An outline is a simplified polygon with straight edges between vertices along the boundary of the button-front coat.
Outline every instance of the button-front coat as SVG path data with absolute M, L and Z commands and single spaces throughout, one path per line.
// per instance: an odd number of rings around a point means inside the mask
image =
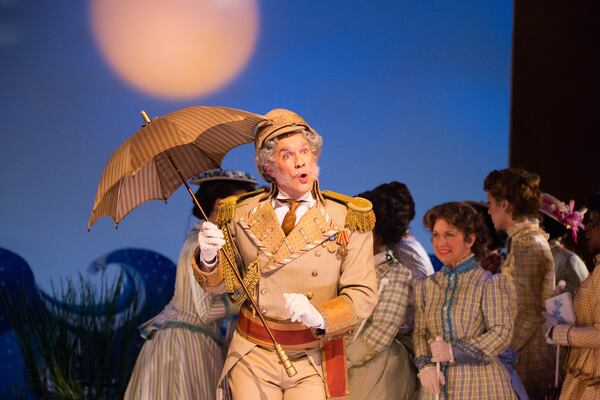
M 349 223 L 349 208 L 353 199 L 346 196 L 314 190 L 313 194 L 317 201 L 313 207 L 305 213 L 287 237 L 283 233 L 272 207 L 273 193 L 260 193 L 244 198 L 234 200 L 235 209 L 231 221 L 223 220 L 220 226 L 235 244 L 235 250 L 226 244 L 219 257 L 217 268 L 211 273 L 203 272 L 196 263 L 192 263 L 197 278 L 208 291 L 218 292 L 233 291 L 234 297 L 240 293 L 236 283 L 227 272 L 228 264 L 222 252 L 229 250 L 246 275 L 245 279 L 251 285 L 261 312 L 268 320 L 289 321 L 290 316 L 285 307 L 282 293 L 303 293 L 324 317 L 326 331 L 318 338 L 325 340 L 345 334 L 370 315 L 377 302 L 377 284 L 373 261 L 373 243 L 372 232 L 359 223 Z M 222 377 L 256 345 L 236 333 L 233 338 L 225 364 Z M 322 376 L 320 348 L 305 351 L 318 373 Z M 362 216 L 372 213 L 370 209 L 354 211 L 354 215 Z M 251 277 L 253 267 L 258 270 L 258 282 L 254 282 Z M 222 203 L 224 209 L 233 202 L 231 198 Z M 359 198 L 361 207 L 365 205 L 365 200 Z

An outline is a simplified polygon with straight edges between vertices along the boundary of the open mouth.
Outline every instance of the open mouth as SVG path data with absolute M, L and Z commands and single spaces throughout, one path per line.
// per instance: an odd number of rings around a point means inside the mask
M 299 175 L 298 178 L 301 183 L 307 183 L 308 181 L 308 175 L 307 173 L 303 173 Z

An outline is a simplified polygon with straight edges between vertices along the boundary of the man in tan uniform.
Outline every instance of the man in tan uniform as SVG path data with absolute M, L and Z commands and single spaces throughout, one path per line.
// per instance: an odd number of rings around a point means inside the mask
M 343 341 L 341 337 L 370 315 L 377 302 L 377 287 L 372 254 L 372 229 L 375 223 L 370 201 L 319 190 L 317 161 L 323 139 L 300 116 L 288 110 L 278 109 L 269 112 L 256 129 L 256 161 L 258 170 L 271 185 L 270 190 L 230 197 L 222 202 L 219 209 L 218 226 L 205 222 L 199 232 L 197 254 L 192 266 L 196 277 L 208 291 L 229 293 L 232 299 L 242 305 L 237 330 L 233 337 L 222 375 L 219 390 L 228 381 L 234 399 L 311 399 L 342 398 L 348 395 Z M 287 352 L 298 373 L 288 377 L 255 311 L 251 308 L 231 269 L 237 267 L 277 340 Z M 236 262 L 234 266 L 228 262 L 225 252 Z

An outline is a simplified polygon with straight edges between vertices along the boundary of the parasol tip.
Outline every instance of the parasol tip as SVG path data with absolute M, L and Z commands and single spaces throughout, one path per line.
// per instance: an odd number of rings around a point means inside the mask
M 147 124 L 151 122 L 151 120 L 148 114 L 143 110 L 140 113 L 143 119 L 145 124 Z

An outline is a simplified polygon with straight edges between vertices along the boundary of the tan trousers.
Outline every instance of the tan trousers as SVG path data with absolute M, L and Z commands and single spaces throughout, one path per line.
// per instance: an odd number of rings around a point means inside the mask
M 229 383 L 233 399 L 238 400 L 252 399 L 261 400 L 322 400 L 326 398 L 323 380 L 304 353 L 288 354 L 298 373 L 292 377 L 288 377 L 275 352 L 256 346 L 247 354 L 240 359 L 231 370 L 229 374 Z

